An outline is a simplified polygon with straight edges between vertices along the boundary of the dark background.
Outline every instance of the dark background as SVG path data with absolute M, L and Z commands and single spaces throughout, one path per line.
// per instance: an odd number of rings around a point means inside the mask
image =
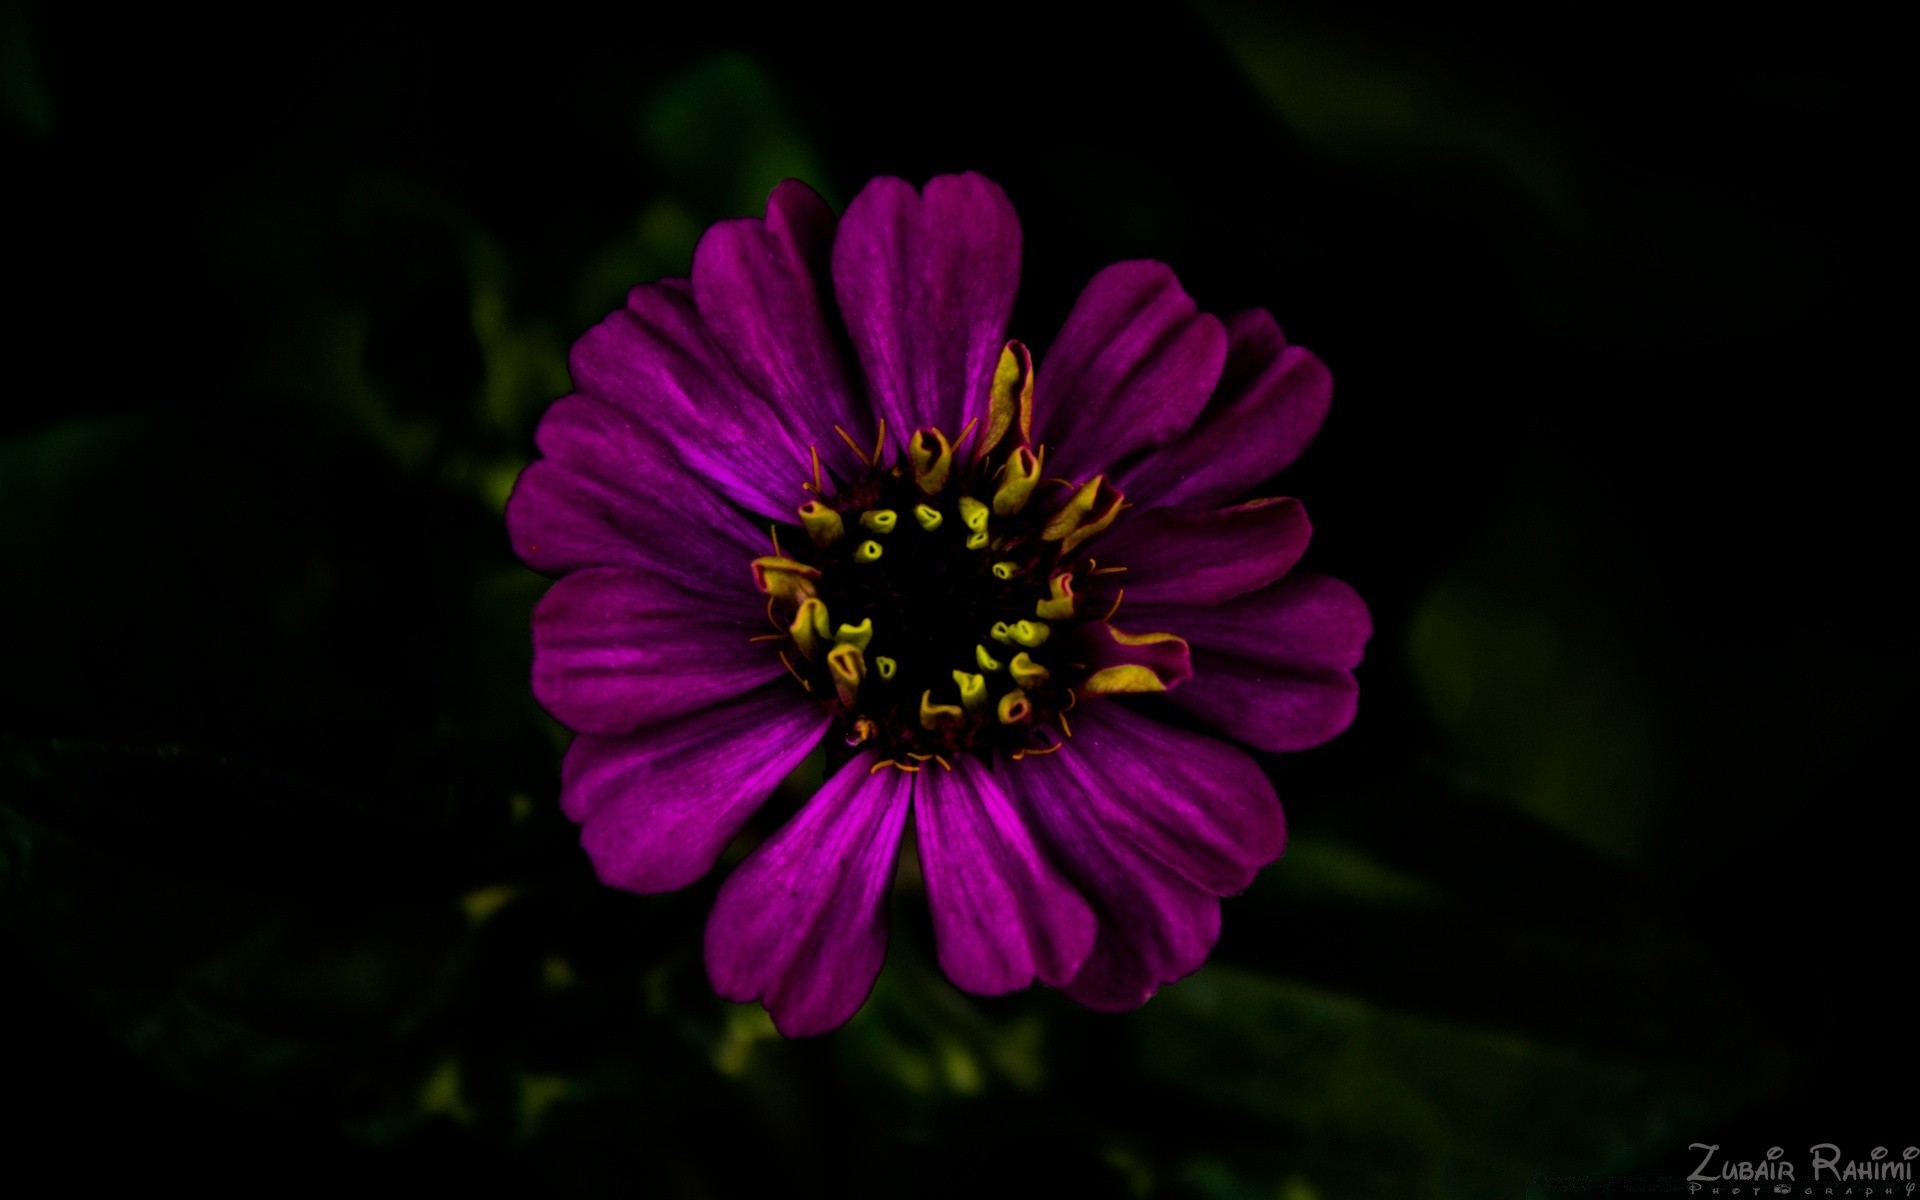
M 1911 212 L 1891 165 L 1911 155 L 1879 31 L 1827 6 L 1775 25 L 1653 8 L 1542 5 L 1525 21 L 1487 11 L 1205 4 L 1131 21 L 963 5 L 907 32 L 896 13 L 526 9 L 509 25 L 323 11 L 245 21 L 12 4 L 4 8 L 6 395 L 0 430 L 0 988 L 6 1169 L 75 1183 L 192 1181 L 213 1194 L 512 1186 L 586 1194 L 736 1196 L 807 1182 L 855 1196 L 1514 1197 L 1690 1170 L 1698 1140 L 1734 1159 L 1920 1142 L 1912 1091 L 1912 686 L 1910 443 L 1899 434 L 1912 380 L 1880 371 L 1911 339 L 1902 270 Z M 686 271 L 697 234 L 796 174 L 842 206 L 870 176 L 980 169 L 1007 187 L 1027 232 L 1017 334 L 1043 347 L 1087 276 L 1120 257 L 1165 259 L 1208 310 L 1264 306 L 1334 369 L 1335 409 L 1320 440 L 1282 482 L 1315 517 L 1310 565 L 1354 582 L 1376 617 L 1355 727 L 1325 749 L 1269 760 L 1295 835 L 1287 857 L 1234 901 L 1210 966 L 1129 1016 L 1095 1015 L 1046 992 L 978 1001 L 939 977 L 918 896 L 900 895 L 889 964 L 867 1008 L 839 1034 L 791 1045 L 707 989 L 698 942 L 715 883 L 647 899 L 600 888 L 554 801 L 564 735 L 527 694 L 528 612 L 545 584 L 511 557 L 498 514 L 546 404 L 566 390 L 565 347 L 637 282 Z

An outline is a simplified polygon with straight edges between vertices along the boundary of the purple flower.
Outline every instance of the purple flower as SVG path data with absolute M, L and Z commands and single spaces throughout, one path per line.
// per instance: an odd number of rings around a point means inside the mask
M 573 393 L 552 406 L 507 510 L 516 552 L 557 581 L 534 613 L 534 694 L 576 737 L 564 760 L 562 803 L 603 881 L 639 893 L 676 890 L 704 876 L 777 784 L 824 739 L 829 757 L 825 786 L 725 880 L 706 931 L 706 965 L 721 996 L 763 1003 L 788 1036 L 832 1030 L 861 1007 L 885 956 L 887 894 L 907 824 L 912 822 L 942 968 L 964 990 L 997 995 L 1041 981 L 1096 1009 L 1127 1010 L 1200 966 L 1219 934 L 1219 897 L 1241 892 L 1283 849 L 1286 825 L 1270 782 L 1250 755 L 1197 724 L 1264 751 L 1300 750 L 1332 738 L 1354 717 L 1356 666 L 1371 628 L 1365 605 L 1343 582 L 1293 571 L 1310 533 L 1298 500 L 1244 498 L 1296 457 L 1319 428 L 1331 396 L 1328 372 L 1260 310 L 1223 320 L 1199 311 L 1164 264 L 1125 261 L 1094 277 L 1038 365 L 1006 329 L 1020 274 L 1021 226 L 1001 188 L 971 173 L 934 179 L 922 192 L 893 177 L 869 182 L 842 217 L 796 181 L 774 189 L 765 218 L 720 222 L 697 245 L 690 278 L 643 286 L 572 349 Z

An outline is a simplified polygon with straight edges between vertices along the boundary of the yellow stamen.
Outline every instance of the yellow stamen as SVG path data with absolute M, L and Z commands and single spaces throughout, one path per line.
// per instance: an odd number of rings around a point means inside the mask
M 989 534 L 984 530 L 970 534 L 965 543 L 967 550 L 982 550 L 987 548 L 990 540 Z
M 924 729 L 931 730 L 954 727 L 964 722 L 965 715 L 962 709 L 956 705 L 935 704 L 931 699 L 931 690 L 924 691 L 920 707 L 919 720 Z
M 846 430 L 837 425 L 833 429 L 849 446 L 862 463 L 872 467 L 877 461 L 877 455 L 870 459 Z
M 1032 717 L 1032 704 L 1021 691 L 1011 691 L 1002 696 L 997 706 L 997 718 L 999 723 L 1008 725 L 1023 723 Z
M 1010 644 L 1012 640 L 1011 629 L 1006 622 L 997 622 L 989 629 L 989 634 L 992 639 L 1004 644 Z
M 962 496 L 957 503 L 962 521 L 968 529 L 977 533 L 986 531 L 990 511 L 987 505 L 972 496 Z
M 937 509 L 925 504 L 918 504 L 913 510 L 915 518 L 922 529 L 931 532 L 939 529 L 944 520 L 943 515 Z
M 1045 643 L 1051 634 L 1050 626 L 1040 621 L 1023 621 L 1011 625 L 1009 632 L 1013 641 L 1030 649 L 1037 648 Z
M 985 679 L 982 675 L 957 670 L 952 672 L 953 678 L 960 691 L 963 708 L 968 712 L 977 714 L 985 711 L 991 703 L 987 690 Z
M 882 680 L 891 680 L 897 672 L 897 664 L 894 659 L 884 656 L 878 656 L 875 660 L 876 670 Z
M 877 465 L 881 459 L 885 441 L 886 423 L 884 416 L 878 420 L 878 425 L 874 450 L 869 461 L 871 465 Z
M 1031 756 L 1041 756 L 1053 753 L 1062 748 L 1063 743 L 1055 743 L 1043 748 L 1037 749 L 1029 749 L 1015 752 L 1009 756 L 1015 761 Z
M 1062 541 L 1062 555 L 1069 554 L 1083 542 L 1109 526 L 1118 515 L 1124 505 L 1124 496 L 1107 484 L 1104 475 L 1099 475 L 1080 487 L 1072 497 L 1044 525 L 1040 535 L 1043 540 Z
M 849 645 L 864 651 L 872 639 L 873 629 L 871 618 L 865 618 L 857 625 L 841 624 L 834 636 L 835 642 L 840 645 Z
M 819 501 L 812 501 L 798 508 L 799 517 L 810 541 L 817 547 L 826 547 L 837 543 L 844 534 L 844 524 L 841 514 Z
M 954 447 L 938 429 L 929 428 L 918 431 L 910 441 L 909 455 L 916 484 L 921 491 L 929 496 L 937 494 L 944 489 L 950 474 Z
M 1112 627 L 1105 632 L 1116 644 L 1130 646 L 1141 646 L 1162 644 L 1170 642 L 1186 644 L 1186 639 L 1174 633 L 1161 631 L 1154 631 L 1142 633 L 1133 633 Z
M 860 685 L 865 678 L 866 670 L 864 655 L 859 648 L 847 645 L 838 645 L 827 654 L 827 665 L 835 686 L 837 696 L 842 705 L 851 707 L 855 701 Z
M 897 524 L 897 512 L 889 509 L 875 509 L 863 513 L 859 519 L 861 526 L 879 535 L 887 535 L 894 531 Z
M 1101 620 L 1109 622 L 1117 612 L 1124 598 L 1124 588 L 1120 588 L 1112 605 L 1109 610 Z
M 823 491 L 821 476 L 821 469 L 817 446 L 810 444 L 809 448 L 812 468 L 812 490 L 817 494 Z
M 849 745 L 859 745 L 871 740 L 878 734 L 878 724 L 870 718 L 863 717 L 854 721 L 852 734 L 848 739 Z
M 866 540 L 854 552 L 855 561 L 866 563 L 871 563 L 881 559 L 883 552 L 883 548 L 876 540 Z
M 1043 527 L 1040 535 L 1043 540 L 1062 540 L 1088 518 L 1096 502 L 1100 485 L 1104 482 L 1104 476 L 1097 476 L 1093 480 L 1078 488 L 1073 496 L 1052 515 Z
M 801 603 L 789 628 L 789 633 L 802 654 L 810 660 L 816 658 L 830 628 L 827 606 L 817 598 L 809 598 Z
M 797 603 L 816 594 L 813 582 L 821 576 L 819 569 L 783 556 L 764 556 L 754 559 L 750 564 L 755 585 L 760 591 L 773 597 Z
M 976 661 L 983 672 L 1001 671 L 1003 664 L 991 656 L 983 645 L 976 645 Z
M 1026 447 L 1019 447 L 1012 452 L 1004 466 L 1004 478 L 995 491 L 992 502 L 993 512 L 1004 517 L 1015 514 L 1025 507 L 1039 481 L 1042 470 L 1042 460 Z
M 1125 664 L 1104 668 L 1091 674 L 1081 686 L 1089 695 L 1106 695 L 1162 692 L 1166 690 L 1159 676 L 1145 665 Z
M 1012 579 L 1019 571 L 1017 564 L 1009 561 L 1003 561 L 994 564 L 991 569 L 991 573 L 998 579 L 1004 581 Z
M 1067 570 L 1054 574 L 1049 580 L 1050 597 L 1037 602 L 1036 611 L 1038 616 L 1048 620 L 1061 620 L 1071 618 L 1075 610 L 1072 573 Z
M 883 769 L 890 766 L 909 773 L 918 772 L 921 768 L 917 766 L 910 766 L 888 758 L 877 763 L 870 769 L 870 775 L 876 774 Z
M 1071 729 L 1064 712 L 1056 713 L 1056 718 L 1059 722 L 1064 735 L 1069 738 L 1073 737 Z
M 1045 667 L 1033 662 L 1026 652 L 1022 651 L 1013 658 L 1009 670 L 1017 686 L 1023 690 L 1029 691 L 1045 683 L 1050 677 L 1050 673 Z
M 1018 341 L 1008 341 L 996 365 L 990 389 L 988 424 L 984 435 L 974 451 L 976 460 L 984 457 L 1017 425 L 1019 443 L 1024 445 L 1029 439 L 1032 413 L 1033 379 L 1031 357 L 1026 347 Z

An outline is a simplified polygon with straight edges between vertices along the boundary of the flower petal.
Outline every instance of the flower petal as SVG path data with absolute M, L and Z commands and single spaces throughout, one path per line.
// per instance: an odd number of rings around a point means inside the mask
M 1076 1001 L 1106 1012 L 1138 1007 L 1162 985 L 1188 975 L 1203 963 L 1219 935 L 1219 901 L 1211 892 L 1189 881 L 1104 819 L 1103 795 L 1089 790 L 1084 776 L 1059 760 L 1075 751 L 1070 746 L 1049 756 L 1033 756 L 998 768 L 1010 793 L 1015 795 L 1055 861 L 1091 904 L 1097 920 L 1094 946 L 1079 974 L 1063 990 Z
M 1250 884 L 1259 869 L 1278 858 L 1285 845 L 1285 820 L 1271 784 L 1257 764 L 1243 751 L 1219 739 L 1169 726 L 1112 701 L 1087 705 L 1075 712 L 1074 735 L 1059 752 L 1045 756 L 1045 772 L 1070 775 L 1102 822 L 1199 887 L 1218 895 L 1236 894 Z
M 961 757 L 952 772 L 923 769 L 916 785 L 915 818 L 918 848 L 943 972 L 959 987 L 978 994 L 995 995 L 1025 987 L 1036 978 L 1052 986 L 1063 986 L 1076 974 L 1093 946 L 1094 917 L 1086 902 L 1050 867 L 997 778 L 981 759 Z
M 1171 701 L 1243 742 L 1268 751 L 1292 751 L 1319 745 L 1346 729 L 1356 712 L 1357 686 L 1352 674 L 1372 630 L 1365 602 L 1346 584 L 1326 576 L 1300 574 L 1261 591 L 1210 608 L 1158 609 L 1131 614 L 1137 622 L 1153 621 L 1189 639 L 1195 676 L 1170 695 Z
M 730 499 L 753 512 L 790 522 L 806 495 L 800 485 L 810 478 L 810 459 L 804 447 L 797 446 L 768 402 L 748 388 L 710 337 L 685 286 L 665 283 L 639 286 L 630 293 L 626 307 L 610 315 L 574 344 L 569 364 L 578 390 L 630 413 L 685 457 L 687 465 Z
M 816 445 L 824 461 L 844 478 L 861 468 L 850 447 L 832 431 L 838 424 L 863 448 L 873 443 L 872 419 L 863 398 L 856 403 L 846 381 L 840 346 L 820 293 L 837 223 L 831 208 L 813 190 L 796 180 L 786 180 L 770 194 L 765 219 L 749 218 L 719 222 L 707 231 L 695 250 L 691 280 L 698 310 L 712 336 L 746 384 L 767 400 L 797 445 Z
M 1088 590 L 1089 611 L 1101 612 L 1100 598 L 1125 590 L 1125 606 L 1215 604 L 1275 582 L 1292 568 L 1306 548 L 1312 531 L 1303 506 L 1295 499 L 1264 499 L 1221 510 L 1154 509 L 1126 516 L 1089 545 L 1102 566 L 1125 566 L 1124 573 L 1095 576 Z
M 1111 841 L 1093 850 L 1095 835 L 1081 843 L 1088 864 L 1097 863 L 1103 884 L 1098 897 L 1100 920 L 1094 947 L 1078 975 L 1062 990 L 1070 999 L 1095 1010 L 1114 1012 L 1130 1010 L 1144 1003 L 1163 985 L 1186 977 L 1203 965 L 1219 936 L 1220 902 L 1214 895 L 1192 885 L 1159 864 L 1140 857 L 1137 850 Z
M 910 803 L 912 776 L 891 768 L 872 773 L 875 757 L 862 753 L 839 770 L 793 819 L 751 855 L 724 883 L 707 926 L 704 955 L 716 992 L 735 1002 L 762 1001 L 780 1032 L 790 1037 L 818 1034 L 843 1024 L 863 1003 L 884 961 L 886 934 L 885 901 Z
M 1223 324 L 1211 314 L 1200 313 L 1169 267 L 1159 262 L 1139 260 L 1114 264 L 1097 274 L 1082 292 L 1053 345 L 1041 359 L 1035 383 L 1036 440 L 1048 447 L 1048 473 L 1082 481 L 1135 453 L 1166 443 L 1191 428 L 1218 382 L 1228 347 Z
M 563 761 L 561 804 L 568 817 L 583 825 L 581 840 L 603 883 L 638 893 L 666 893 L 704 877 L 747 819 L 814 747 L 832 722 L 828 712 L 784 678 L 741 698 L 622 737 L 576 736 Z
M 1087 962 L 1066 988 L 1068 995 L 1091 1008 L 1128 1009 L 1201 966 L 1219 933 L 1219 896 L 1242 889 L 1285 848 L 1286 825 L 1280 804 L 1254 760 L 1218 740 L 1169 728 L 1111 702 L 1085 706 L 1075 721 L 1078 731 L 1056 754 L 1027 756 L 998 768 L 1003 785 L 1067 878 L 1092 905 L 1098 928 Z
M 1168 727 L 1110 702 L 1085 705 L 1076 715 L 1076 734 L 1057 752 L 1003 765 L 1001 779 L 1060 868 L 1092 905 L 1099 925 L 1094 950 L 1066 993 L 1083 1004 L 1112 1011 L 1137 1006 L 1162 985 L 1190 974 L 1203 962 L 1218 935 L 1218 896 L 1242 890 L 1285 847 L 1285 820 L 1269 781 L 1245 753 L 1214 739 Z
M 876 413 L 887 422 L 889 438 L 902 454 L 915 430 L 931 427 L 955 438 L 969 419 L 986 416 L 992 375 L 1002 349 L 1020 272 L 1021 229 L 1014 209 L 999 186 L 975 173 L 935 177 L 921 193 L 898 178 L 876 178 L 852 201 L 842 219 L 830 261 L 837 298 L 872 393 Z
M 507 522 L 515 552 L 534 569 L 554 576 L 593 566 L 631 566 L 648 570 L 702 595 L 752 597 L 751 576 L 744 565 L 766 549 L 766 535 L 739 510 L 713 494 L 672 449 L 620 408 L 575 394 L 555 402 L 541 422 L 535 438 L 545 458 L 530 465 L 519 478 L 507 506 Z
M 619 734 L 678 717 L 742 695 L 785 672 L 776 653 L 748 638 L 766 628 L 764 617 L 748 602 L 742 607 L 715 605 L 633 568 L 596 568 L 573 573 L 556 582 L 536 608 L 533 620 L 533 688 L 537 699 L 562 725 L 583 733 Z
M 1121 469 L 1116 482 L 1135 502 L 1205 509 L 1247 495 L 1294 461 L 1318 432 L 1331 402 L 1331 377 L 1322 363 L 1310 352 L 1288 343 L 1271 314 L 1255 309 L 1227 320 L 1228 351 L 1216 398 L 1189 434 Z

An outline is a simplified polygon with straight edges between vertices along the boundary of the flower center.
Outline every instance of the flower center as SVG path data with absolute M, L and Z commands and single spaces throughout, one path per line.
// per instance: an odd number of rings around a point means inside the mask
M 1066 716 L 1083 692 L 1161 689 L 1126 685 L 1140 668 L 1111 662 L 1115 637 L 1104 623 L 1078 611 L 1097 563 L 1075 555 L 1083 542 L 1113 523 L 1124 498 L 1100 476 L 1082 485 L 1042 478 L 1043 452 L 1028 447 L 1032 373 L 1024 347 L 1010 343 L 995 374 L 988 428 L 969 449 L 971 426 L 952 441 L 940 429 L 921 429 L 911 439 L 906 460 L 883 465 L 877 448 L 865 474 L 829 495 L 815 478 L 816 498 L 798 509 L 805 543 L 753 561 L 754 581 L 769 597 L 769 615 L 781 633 L 767 635 L 799 683 L 837 715 L 849 745 L 871 745 L 883 760 L 908 769 L 963 753 L 1014 757 L 1053 751 L 1072 732 Z

